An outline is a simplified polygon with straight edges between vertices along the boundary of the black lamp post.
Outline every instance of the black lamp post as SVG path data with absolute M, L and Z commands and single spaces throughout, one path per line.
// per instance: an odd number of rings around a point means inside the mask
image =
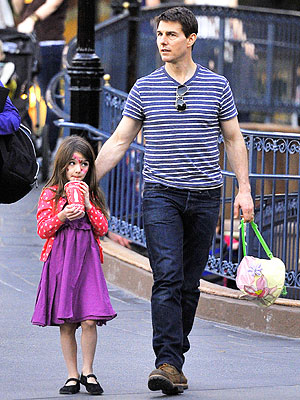
M 137 67 L 138 47 L 139 25 L 139 20 L 141 1 L 139 0 L 130 0 L 123 5 L 128 8 L 129 14 L 129 20 L 128 43 L 128 53 L 127 76 L 127 90 L 128 94 L 134 84 L 137 78 Z
M 95 30 L 94 32 L 96 10 L 95 5 L 95 0 L 78 0 L 78 20 L 77 43 L 76 52 L 72 60 L 72 65 L 67 69 L 70 76 L 70 113 L 72 122 L 83 123 L 87 123 L 97 128 L 99 127 L 99 108 L 100 102 L 101 80 L 104 73 L 99 57 L 95 53 Z M 71 135 L 75 134 L 86 137 L 86 132 L 77 130 L 71 130 Z M 96 155 L 97 153 L 97 143 L 91 143 Z

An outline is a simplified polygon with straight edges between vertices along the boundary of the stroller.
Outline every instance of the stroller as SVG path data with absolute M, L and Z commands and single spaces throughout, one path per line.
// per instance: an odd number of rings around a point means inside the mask
M 4 29 L 0 29 L 0 40 L 2 43 L 2 52 L 4 57 L 0 62 L 3 68 L 6 64 L 10 64 L 11 68 L 6 70 L 11 71 L 11 76 L 7 83 L 2 82 L 10 89 L 10 96 L 13 103 L 20 113 L 22 123 L 26 126 L 33 132 L 32 139 L 36 149 L 37 157 L 41 159 L 41 170 L 43 176 L 48 174 L 50 152 L 49 147 L 48 138 L 40 128 L 40 105 L 38 96 L 36 94 L 36 88 L 35 77 L 39 71 L 39 44 L 34 33 L 30 34 L 21 33 L 14 28 L 8 28 Z M 33 92 L 35 96 L 35 110 L 36 114 L 34 120 L 36 120 L 34 126 L 31 118 L 29 114 L 30 94 Z M 0 59 L 1 57 L 1 47 L 0 49 Z
M 5 29 L 0 29 L 0 39 L 2 43 L 2 50 L 4 57 L 1 64 L 11 63 L 15 68 L 11 70 L 12 74 L 6 85 L 10 90 L 10 96 L 13 103 L 19 111 L 23 124 L 27 125 L 32 130 L 32 124 L 28 113 L 29 105 L 29 88 L 32 86 L 34 77 L 38 71 L 38 56 L 39 46 L 34 36 L 18 32 L 13 28 L 7 28 Z

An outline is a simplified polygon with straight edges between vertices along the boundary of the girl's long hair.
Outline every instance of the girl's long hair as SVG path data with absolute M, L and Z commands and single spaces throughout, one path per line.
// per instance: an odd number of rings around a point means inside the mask
M 90 144 L 83 138 L 79 136 L 73 135 L 63 140 L 63 141 L 59 147 L 55 156 L 53 171 L 52 175 L 46 183 L 44 189 L 54 186 L 58 186 L 56 190 L 52 189 L 54 193 L 55 204 L 57 205 L 59 198 L 65 196 L 64 186 L 68 181 L 66 175 L 67 168 L 75 152 L 81 153 L 89 163 L 89 169 L 83 181 L 89 185 L 90 199 L 97 208 L 100 208 L 107 219 L 109 215 L 106 205 L 105 197 L 96 180 L 95 158 L 93 150 Z

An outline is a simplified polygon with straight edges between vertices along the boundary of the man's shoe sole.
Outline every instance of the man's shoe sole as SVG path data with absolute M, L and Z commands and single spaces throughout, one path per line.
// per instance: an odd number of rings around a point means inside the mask
M 177 384 L 173 384 L 170 380 L 166 378 L 161 375 L 153 375 L 149 378 L 148 383 L 148 388 L 152 391 L 162 390 L 163 393 L 169 395 L 175 395 L 181 393 L 183 393 L 184 389 L 185 388 L 183 387 L 188 385 Z

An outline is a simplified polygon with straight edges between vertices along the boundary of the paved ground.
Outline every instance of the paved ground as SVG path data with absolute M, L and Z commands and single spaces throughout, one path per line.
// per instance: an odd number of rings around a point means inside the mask
M 60 396 L 57 389 L 64 383 L 66 373 L 59 345 L 59 333 L 56 327 L 40 328 L 30 324 L 35 299 L 36 289 L 39 280 L 42 264 L 38 260 L 43 241 L 36 235 L 35 213 L 39 190 L 35 190 L 24 199 L 13 205 L 0 205 L 0 400 L 59 399 L 71 396 Z M 184 370 L 189 380 L 189 389 L 183 395 L 177 396 L 190 400 L 201 399 L 212 400 L 262 400 L 291 400 L 300 399 L 300 340 L 274 336 L 270 336 L 197 319 L 191 335 L 192 350 L 188 353 Z M 131 295 L 113 286 L 109 286 L 113 305 L 119 314 L 117 318 L 98 330 L 99 337 L 95 365 L 95 371 L 105 391 L 103 397 L 108 399 L 137 400 L 163 399 L 167 397 L 158 392 L 150 392 L 147 387 L 147 376 L 153 368 L 153 357 L 151 342 L 150 304 Z M 88 399 L 84 388 L 80 393 L 71 398 Z

